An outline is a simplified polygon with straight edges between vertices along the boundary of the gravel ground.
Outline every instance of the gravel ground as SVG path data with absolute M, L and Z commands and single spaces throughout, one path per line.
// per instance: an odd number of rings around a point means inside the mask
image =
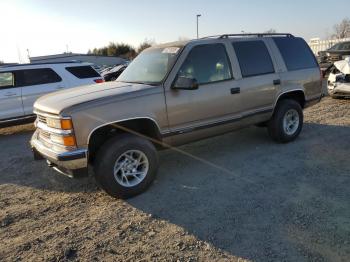
M 147 192 L 128 201 L 114 200 L 98 189 L 92 178 L 73 180 L 59 175 L 46 167 L 44 162 L 33 162 L 28 144 L 32 125 L 0 130 L 0 191 L 0 260 L 63 261 L 69 260 L 92 261 L 96 260 L 135 261 L 342 261 L 350 261 L 350 100 L 337 100 L 326 98 L 321 103 L 306 110 L 304 129 L 298 141 L 285 145 L 274 144 L 268 137 L 265 129 L 254 127 L 184 146 L 180 148 L 204 161 L 200 161 L 171 150 L 160 152 L 161 164 L 157 180 Z

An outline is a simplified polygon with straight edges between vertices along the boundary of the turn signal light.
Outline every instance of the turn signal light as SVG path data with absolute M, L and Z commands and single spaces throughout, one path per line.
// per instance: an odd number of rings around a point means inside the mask
M 73 129 L 73 127 L 72 120 L 70 119 L 61 119 L 61 128 L 65 130 L 69 130 Z
M 63 144 L 66 146 L 75 146 L 76 144 L 74 136 L 64 136 L 63 139 Z

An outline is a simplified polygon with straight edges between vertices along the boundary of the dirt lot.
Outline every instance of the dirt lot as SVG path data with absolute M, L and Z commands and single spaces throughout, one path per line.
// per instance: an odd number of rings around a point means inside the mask
M 112 199 L 98 189 L 93 178 L 74 180 L 64 177 L 47 168 L 44 162 L 33 162 L 28 142 L 32 125 L 0 130 L 0 231 L 0 261 L 24 260 L 39 261 L 77 260 L 156 261 L 302 261 L 350 261 L 350 100 L 334 100 L 326 97 L 322 103 L 306 110 L 304 130 L 296 142 L 286 145 L 275 144 L 268 138 L 266 130 L 255 127 L 181 147 L 185 151 L 206 161 L 200 161 L 173 151 L 164 151 L 160 153 L 161 163 L 158 178 L 152 187 L 144 194 L 127 201 Z

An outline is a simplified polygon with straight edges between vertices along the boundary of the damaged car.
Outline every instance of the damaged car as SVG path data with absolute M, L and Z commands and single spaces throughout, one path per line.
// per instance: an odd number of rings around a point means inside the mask
M 350 41 L 345 41 L 347 42 L 341 42 L 336 44 L 330 48 L 324 51 L 320 51 L 318 54 L 318 62 L 321 64 L 333 63 L 344 59 L 349 56 L 350 56 Z
M 330 73 L 328 80 L 328 91 L 330 96 L 334 98 L 345 97 L 350 97 L 350 58 L 346 58 L 345 60 L 342 60 L 334 63 L 333 67 L 331 68 Z

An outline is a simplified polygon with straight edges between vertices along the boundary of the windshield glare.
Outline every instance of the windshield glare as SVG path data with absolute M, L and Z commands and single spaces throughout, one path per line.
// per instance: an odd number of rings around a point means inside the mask
M 161 83 L 173 65 L 179 53 L 180 47 L 167 47 L 165 48 L 152 48 L 144 51 L 139 55 L 135 59 L 125 70 L 120 76 L 117 81 L 123 82 L 136 83 L 157 84 Z

